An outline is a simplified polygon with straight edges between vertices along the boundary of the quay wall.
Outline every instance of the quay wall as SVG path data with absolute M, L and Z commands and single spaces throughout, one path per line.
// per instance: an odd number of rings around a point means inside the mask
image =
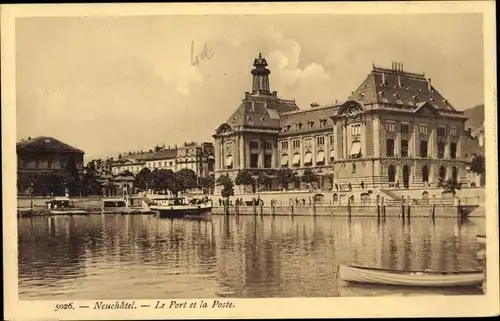
M 289 191 L 285 192 L 277 191 L 268 191 L 264 192 L 235 194 L 231 199 L 241 198 L 244 201 L 250 201 L 254 198 L 259 198 L 268 206 L 273 198 L 277 205 L 290 205 L 290 199 L 306 200 L 306 205 L 309 205 L 309 199 L 311 202 L 315 194 L 323 194 L 323 204 L 328 205 L 333 205 L 333 197 L 335 193 L 340 194 L 349 192 L 321 191 L 310 192 L 308 191 Z M 422 199 L 422 192 L 427 191 L 430 200 L 435 196 L 436 200 L 442 199 L 442 195 L 443 189 L 437 188 L 429 188 L 425 189 L 389 189 L 391 193 L 399 198 L 404 195 L 405 200 L 408 196 L 413 199 Z M 456 197 L 462 200 L 462 204 L 485 204 L 485 193 L 484 188 L 464 188 L 461 190 L 457 191 Z M 208 196 L 213 200 L 214 205 L 219 204 L 219 200 L 223 198 L 219 195 Z M 346 205 L 347 201 L 344 199 L 341 205 Z M 353 190 L 358 192 L 361 190 Z
M 230 206 L 228 209 L 228 215 L 290 216 L 329 216 L 333 217 L 337 216 L 342 217 L 403 217 L 425 217 L 432 218 L 433 209 L 435 218 L 458 218 L 458 206 L 434 205 L 402 206 L 331 206 L 327 205 L 321 206 L 282 206 L 278 205 L 273 207 L 269 206 Z M 212 210 L 212 215 L 225 215 L 224 207 L 215 206 Z M 478 215 L 474 215 L 474 210 L 468 217 L 484 217 L 484 211 Z

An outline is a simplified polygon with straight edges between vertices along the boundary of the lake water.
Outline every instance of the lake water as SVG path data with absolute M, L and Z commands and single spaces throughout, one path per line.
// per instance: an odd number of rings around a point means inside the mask
M 160 219 L 152 216 L 91 215 L 68 217 L 42 217 L 18 219 L 19 299 L 54 300 L 59 299 L 155 299 L 232 297 L 237 298 L 272 297 L 308 297 L 449 294 L 474 294 L 482 292 L 471 289 L 430 290 L 344 284 L 336 279 L 337 264 L 342 263 L 396 269 L 473 270 L 483 267 L 476 257 L 480 246 L 476 240 L 476 234 L 485 234 L 484 218 L 471 219 L 460 225 L 455 219 L 413 219 L 409 222 L 397 218 L 385 219 L 368 218 L 294 217 L 233 217 L 213 216 L 211 222 Z

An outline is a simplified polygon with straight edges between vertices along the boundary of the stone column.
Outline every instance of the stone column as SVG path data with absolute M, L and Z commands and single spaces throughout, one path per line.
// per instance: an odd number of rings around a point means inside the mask
M 380 157 L 380 120 L 377 114 L 373 119 L 373 157 Z
M 409 155 L 414 158 L 415 157 L 417 156 L 417 139 L 418 133 L 419 127 L 418 129 L 418 124 L 413 123 L 413 127 L 412 134 L 410 139 L 409 148 L 411 145 L 411 149 L 409 151 Z
M 317 136 L 312 136 L 312 163 L 312 167 L 316 166 L 316 162 L 317 142 Z
M 361 153 L 362 157 L 366 157 L 367 152 L 366 143 L 367 139 L 366 130 L 366 126 L 364 121 L 363 123 L 362 121 L 360 130 L 361 130 L 360 136 L 361 138 Z
M 245 148 L 245 167 L 248 168 L 250 167 L 250 140 L 245 140 L 244 144 Z
M 219 144 L 220 146 L 220 139 L 218 138 L 216 138 L 215 141 L 214 151 L 215 155 L 215 169 L 219 169 L 221 168 L 220 151 Z
M 293 167 L 292 164 L 293 157 L 292 152 L 292 140 L 289 138 L 287 139 L 288 143 L 288 152 L 287 150 L 288 158 L 288 168 L 292 168 Z M 281 160 L 280 161 L 281 163 Z M 280 166 L 281 168 L 281 165 Z
M 343 141 L 343 145 L 344 149 L 343 156 L 344 159 L 348 159 L 349 158 L 348 152 L 349 154 L 348 147 L 348 131 L 350 126 L 346 124 L 344 125 L 343 126 L 343 130 L 344 134 Z
M 239 153 L 239 168 L 241 169 L 245 168 L 245 151 L 244 138 L 243 134 L 239 134 L 238 138 L 239 142 L 238 155 Z

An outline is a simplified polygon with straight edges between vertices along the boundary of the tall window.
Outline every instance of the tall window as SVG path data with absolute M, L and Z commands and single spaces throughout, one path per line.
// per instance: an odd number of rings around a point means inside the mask
M 272 150 L 272 142 L 268 141 L 266 141 L 265 144 L 265 149 L 268 150 Z
M 409 132 L 410 125 L 407 123 L 402 123 L 401 126 L 401 133 L 406 134 L 410 133 Z
M 324 145 L 325 137 L 323 136 L 320 136 L 316 137 L 316 142 L 317 146 L 322 146 Z
M 259 142 L 257 141 L 251 141 L 250 144 L 250 149 L 259 149 Z
M 394 132 L 395 130 L 395 123 L 393 122 L 386 122 L 385 125 L 385 130 L 388 132 Z
M 293 140 L 292 143 L 292 147 L 295 148 L 300 148 L 300 140 L 296 139 L 297 140 Z
M 395 175 L 396 177 L 395 167 L 393 165 L 389 165 L 388 170 L 388 182 L 392 183 L 395 182 Z
M 428 142 L 424 140 L 422 140 L 420 146 L 420 156 L 424 158 L 427 158 L 428 156 Z
M 450 146 L 450 158 L 452 159 L 456 159 L 457 157 L 457 144 L 455 143 L 451 143 Z
M 281 149 L 284 150 L 288 150 L 288 141 L 282 141 L 281 144 Z
M 351 125 L 351 134 L 354 135 L 360 135 L 361 129 L 361 125 L 359 124 L 354 124 L 356 125 Z
M 268 154 L 264 155 L 264 168 L 271 168 L 272 166 L 272 155 L 266 155 Z
M 443 127 L 438 127 L 437 130 L 437 136 L 440 137 L 445 137 L 446 133 L 446 129 Z
M 438 142 L 438 146 L 437 144 L 438 150 L 438 158 L 440 159 L 444 158 L 445 144 L 444 142 Z
M 420 134 L 424 134 L 424 135 L 428 134 L 428 125 L 426 124 L 421 124 L 419 130 L 420 130 Z
M 408 140 L 402 140 L 401 143 L 401 157 L 408 157 L 409 151 L 408 153 L 409 148 L 409 144 Z
M 334 144 L 334 135 L 329 135 L 329 142 L 330 146 L 333 146 Z
M 312 147 L 312 139 L 310 138 L 306 138 L 308 139 L 304 139 L 304 145 L 307 149 L 308 148 Z
M 253 152 L 250 156 L 250 167 L 253 168 L 258 168 L 258 163 L 259 155 L 254 153 Z
M 392 139 L 387 139 L 386 142 L 386 156 L 389 157 L 394 157 L 394 140 Z
M 457 136 L 457 128 L 455 127 L 451 127 L 450 130 L 450 136 Z

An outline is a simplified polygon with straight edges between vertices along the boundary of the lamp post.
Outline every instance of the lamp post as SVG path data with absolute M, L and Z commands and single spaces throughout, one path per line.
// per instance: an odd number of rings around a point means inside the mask
M 30 206 L 31 210 L 33 210 L 34 194 L 34 184 L 32 180 L 30 183 Z

